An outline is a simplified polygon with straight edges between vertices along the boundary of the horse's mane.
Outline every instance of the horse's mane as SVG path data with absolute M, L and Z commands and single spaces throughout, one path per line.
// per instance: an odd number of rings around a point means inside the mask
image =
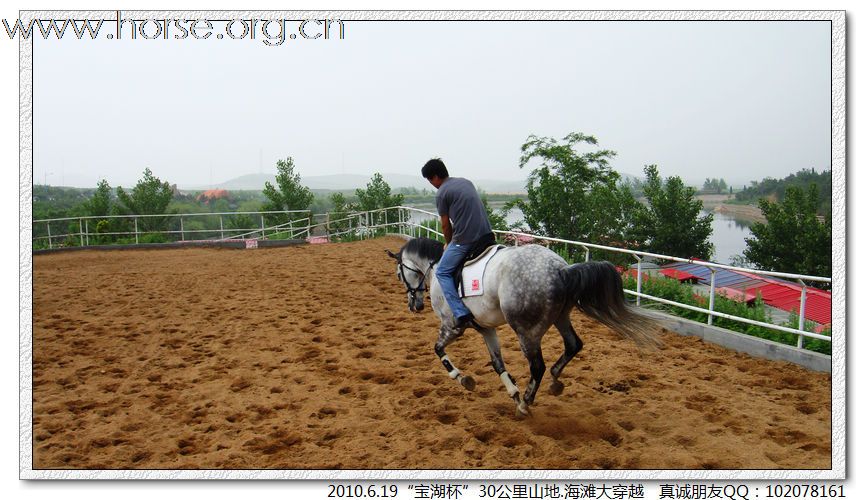
M 428 238 L 420 237 L 409 240 L 407 244 L 403 246 L 400 252 L 400 256 L 404 255 L 407 252 L 414 254 L 423 259 L 427 259 L 433 262 L 438 262 L 441 258 L 444 250 L 444 246 L 441 242 Z

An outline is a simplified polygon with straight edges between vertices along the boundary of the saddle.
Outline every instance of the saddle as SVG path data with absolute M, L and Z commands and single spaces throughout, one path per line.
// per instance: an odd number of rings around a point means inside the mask
M 482 284 L 482 275 L 487 263 L 501 245 L 496 245 L 495 237 L 493 233 L 487 233 L 475 242 L 454 274 L 457 290 L 461 297 L 480 295 L 483 293 Z M 464 280 L 464 269 L 474 264 L 481 264 L 477 272 L 470 277 L 466 276 L 469 280 Z

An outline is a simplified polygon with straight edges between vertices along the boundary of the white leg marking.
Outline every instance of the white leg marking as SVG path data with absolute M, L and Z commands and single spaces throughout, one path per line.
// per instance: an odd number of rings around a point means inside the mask
M 455 379 L 460 375 L 460 371 L 456 368 L 450 360 L 447 354 L 440 359 L 443 363 L 443 365 L 446 361 L 451 367 L 453 367 L 451 371 L 450 370 L 448 374 L 450 378 Z
M 503 371 L 500 377 L 508 393 L 508 395 L 512 397 L 519 392 L 518 388 L 511 380 L 509 375 L 507 371 Z

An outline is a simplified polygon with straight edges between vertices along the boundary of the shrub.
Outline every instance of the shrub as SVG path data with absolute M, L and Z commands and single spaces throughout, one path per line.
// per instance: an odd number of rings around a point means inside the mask
M 692 286 L 667 278 L 644 276 L 641 288 L 642 293 L 692 306 L 708 309 L 708 298 L 695 292 Z M 714 311 L 766 323 L 773 323 L 759 294 L 752 305 L 730 299 L 716 293 L 714 303 Z M 797 345 L 798 335 L 715 316 L 712 325 L 772 341 L 789 345 Z M 657 303 L 653 303 L 657 308 L 677 316 L 703 323 L 707 322 L 708 314 L 679 307 Z M 831 353 L 831 344 L 821 340 L 805 338 L 802 345 L 806 349 L 823 353 Z M 623 285 L 625 289 L 636 290 L 636 277 L 628 275 L 623 277 Z M 792 323 L 792 318 L 780 326 L 798 328 L 798 315 L 795 315 L 795 323 Z M 812 323 L 804 329 L 812 331 L 816 325 Z

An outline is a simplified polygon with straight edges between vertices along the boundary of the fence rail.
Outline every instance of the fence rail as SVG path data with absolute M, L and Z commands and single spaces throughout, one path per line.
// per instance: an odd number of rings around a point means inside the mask
M 505 241 L 517 245 L 529 241 L 555 243 L 583 250 L 585 260 L 590 261 L 592 250 L 624 254 L 636 261 L 636 291 L 625 290 L 640 306 L 644 299 L 705 314 L 710 326 L 715 318 L 722 318 L 786 333 L 797 335 L 797 348 L 803 348 L 803 338 L 809 338 L 830 342 L 832 337 L 805 330 L 805 309 L 807 297 L 804 281 L 831 283 L 831 278 L 751 269 L 703 261 L 618 248 L 583 242 L 536 235 L 517 231 L 493 231 Z M 307 211 L 231 212 L 157 215 L 137 215 L 46 219 L 34 221 L 33 247 L 47 243 L 48 248 L 54 248 L 58 241 L 63 245 L 87 246 L 106 237 L 134 237 L 137 244 L 144 234 L 164 235 L 169 238 L 180 236 L 178 241 L 202 241 L 186 239 L 187 235 L 214 235 L 208 240 L 288 238 L 309 238 L 313 236 L 364 238 L 373 238 L 378 231 L 393 232 L 414 237 L 425 236 L 443 239 L 438 214 L 405 205 L 363 212 L 313 214 Z M 750 274 L 797 280 L 802 288 L 799 306 L 799 328 L 792 328 L 715 311 L 715 272 L 720 269 L 746 272 Z M 644 293 L 642 282 L 644 259 L 651 259 L 694 264 L 707 268 L 711 274 L 708 308 L 697 307 Z M 258 218 L 258 227 L 225 227 L 225 217 L 239 217 Z M 124 230 L 96 231 L 90 227 L 92 223 L 98 227 L 99 221 L 110 221 L 102 224 L 103 228 L 116 221 L 115 226 L 125 226 Z M 144 230 L 138 226 L 140 221 L 158 220 L 163 226 L 155 230 L 150 223 Z M 219 221 L 218 227 L 198 227 L 207 222 L 214 224 Z M 184 220 L 199 222 L 192 227 L 184 226 Z M 66 232 L 57 233 L 56 227 L 66 227 Z M 288 221 L 272 222 L 280 217 Z M 52 223 L 56 229 L 52 235 Z
M 46 247 L 50 249 L 67 246 L 90 246 L 94 244 L 115 243 L 124 238 L 133 239 L 136 244 L 146 237 L 157 236 L 167 241 L 200 241 L 197 236 L 211 240 L 276 238 L 281 237 L 294 238 L 303 236 L 310 226 L 311 213 L 307 210 L 296 211 L 221 212 L 148 215 L 117 215 L 72 217 L 34 220 L 33 239 L 34 248 Z M 272 219 L 287 218 L 286 222 L 273 223 Z
M 644 299 L 701 313 L 707 315 L 707 323 L 712 326 L 713 318 L 722 318 L 786 333 L 797 335 L 797 347 L 802 349 L 804 337 L 830 342 L 832 337 L 805 330 L 805 309 L 807 296 L 804 281 L 811 281 L 831 284 L 831 278 L 807 275 L 759 270 L 714 263 L 710 262 L 618 248 L 590 243 L 536 235 L 517 231 L 497 231 L 493 232 L 518 245 L 523 241 L 532 240 L 576 246 L 584 250 L 585 261 L 591 260 L 591 249 L 617 253 L 631 256 L 636 262 L 636 291 L 625 289 L 626 293 L 636 298 L 637 306 Z M 714 274 L 718 269 L 746 272 L 750 274 L 797 280 L 802 289 L 800 297 L 798 329 L 736 316 L 714 310 L 715 287 Z M 694 264 L 706 267 L 711 273 L 708 308 L 702 308 L 642 293 L 643 260 L 647 258 Z M 412 221 L 385 224 L 387 228 L 398 224 L 402 233 L 410 236 L 443 237 L 438 222 L 434 228 Z M 437 222 L 439 216 L 432 212 L 414 208 L 413 207 L 395 207 L 409 213 L 415 213 Z

